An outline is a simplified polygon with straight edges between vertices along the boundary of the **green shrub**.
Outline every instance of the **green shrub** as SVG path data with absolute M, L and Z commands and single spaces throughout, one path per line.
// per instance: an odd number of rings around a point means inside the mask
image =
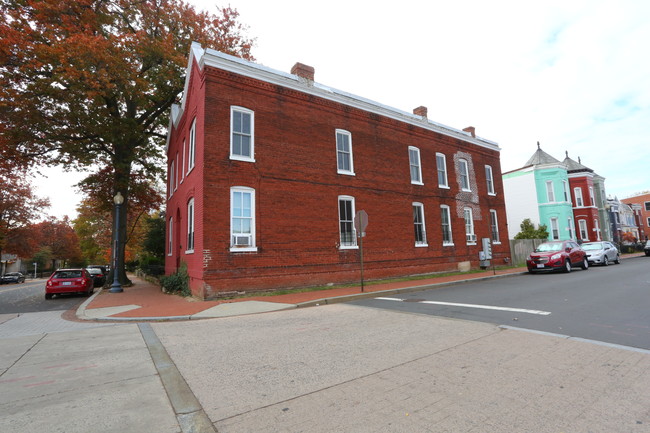
M 187 265 L 184 263 L 182 263 L 178 270 L 174 273 L 168 276 L 164 276 L 160 277 L 161 285 L 165 291 L 172 293 L 177 294 L 184 296 L 191 296 L 191 292 L 189 286 L 189 277 L 187 271 Z

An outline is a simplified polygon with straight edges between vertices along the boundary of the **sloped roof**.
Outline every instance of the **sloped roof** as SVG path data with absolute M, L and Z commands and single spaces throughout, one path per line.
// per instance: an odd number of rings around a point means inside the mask
M 589 172 L 593 173 L 594 170 L 585 166 L 580 163 L 582 162 L 577 162 L 569 157 L 566 151 L 566 156 L 563 162 L 567 168 L 567 173 L 585 172 Z
M 545 164 L 560 163 L 560 161 L 543 151 L 541 149 L 539 142 L 537 142 L 538 149 L 536 151 L 526 163 L 525 166 Z

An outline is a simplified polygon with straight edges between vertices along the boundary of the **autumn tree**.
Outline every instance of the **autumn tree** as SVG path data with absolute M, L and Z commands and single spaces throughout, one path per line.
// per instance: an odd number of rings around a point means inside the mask
M 43 0 L 37 1 L 3 0 L 0 26 L 0 128 L 7 149 L 0 150 L 0 157 L 28 161 L 35 156 L 45 163 L 62 165 L 67 169 L 94 166 L 111 171 L 110 188 L 112 197 L 119 191 L 125 198 L 121 216 L 120 239 L 127 240 L 127 219 L 132 197 L 132 173 L 139 172 L 152 181 L 159 174 L 170 105 L 178 101 L 183 90 L 189 47 L 195 41 L 223 52 L 249 59 L 252 41 L 244 36 L 245 29 L 238 21 L 238 12 L 230 7 L 221 9 L 217 15 L 196 11 L 194 7 L 180 0 Z M 119 263 L 124 264 L 124 243 L 118 246 Z
M 83 264 L 82 261 L 81 250 L 79 244 L 79 240 L 67 216 L 62 219 L 51 217 L 44 221 L 33 225 L 31 229 L 31 233 L 35 239 L 40 251 L 47 247 L 50 257 L 49 267 L 53 269 L 57 267 L 56 263 L 61 262 L 63 266 L 79 266 Z
M 25 170 L 16 169 L 12 170 L 0 168 L 0 257 L 5 250 L 24 257 L 32 254 L 35 245 L 28 240 L 29 227 L 49 206 L 49 200 L 40 198 L 33 193 L 29 175 Z

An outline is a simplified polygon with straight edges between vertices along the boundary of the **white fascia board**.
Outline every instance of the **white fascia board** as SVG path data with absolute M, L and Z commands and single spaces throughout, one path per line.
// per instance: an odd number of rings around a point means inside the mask
M 172 104 L 170 111 L 170 120 L 168 126 L 168 130 L 166 140 L 165 150 L 167 153 L 171 137 L 171 133 L 173 129 L 177 127 L 181 117 L 182 110 L 178 104 Z
M 568 173 L 568 178 L 572 178 L 587 177 L 593 178 L 594 177 L 593 173 L 589 172 L 580 172 L 578 173 Z
M 292 74 L 286 73 L 208 48 L 198 62 L 200 67 L 208 66 L 227 71 L 273 84 L 280 85 L 304 93 L 312 95 L 376 114 L 459 139 L 488 149 L 497 151 L 501 150 L 497 143 L 480 137 L 472 137 L 470 133 L 440 124 L 413 114 L 390 107 L 365 98 L 319 84 Z

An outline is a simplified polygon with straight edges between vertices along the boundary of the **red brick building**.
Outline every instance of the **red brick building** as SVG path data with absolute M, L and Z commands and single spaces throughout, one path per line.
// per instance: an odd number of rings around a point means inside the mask
M 193 44 L 191 50 L 182 105 L 173 107 L 168 136 L 167 249 L 166 274 L 174 272 L 182 262 L 187 263 L 192 293 L 203 298 L 226 292 L 316 285 L 359 280 L 359 242 L 353 222 L 356 211 L 365 210 L 370 218 L 363 242 L 364 274 L 367 279 L 458 269 L 460 261 L 477 268 L 482 238 L 492 238 L 493 260 L 499 265 L 510 257 L 498 145 L 475 135 L 474 128 L 454 129 L 428 120 L 425 106 L 408 113 L 315 83 L 313 68 L 298 63 L 288 74 Z
M 596 194 L 593 181 L 594 175 L 593 170 L 581 164 L 580 160 L 577 162 L 570 158 L 569 159 L 568 152 L 563 162 L 567 168 L 567 173 L 569 180 L 569 185 L 573 207 L 576 235 L 577 240 L 585 242 L 601 241 L 603 238 L 602 232 L 604 226 L 600 220 L 598 206 L 596 202 Z
M 650 236 L 650 191 L 646 191 L 620 201 L 631 206 L 637 204 L 636 209 L 640 215 L 636 214 L 634 215 L 638 215 L 639 239 L 641 241 L 646 241 Z

